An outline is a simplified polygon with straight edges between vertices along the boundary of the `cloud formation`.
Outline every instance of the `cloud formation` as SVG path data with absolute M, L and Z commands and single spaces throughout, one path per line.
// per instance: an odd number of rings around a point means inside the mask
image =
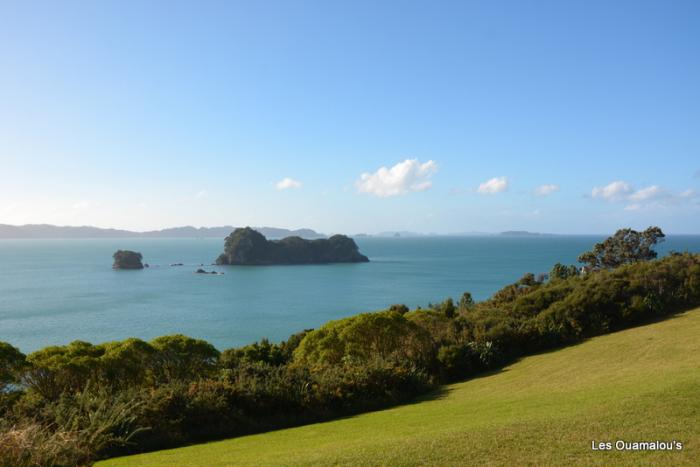
M 622 181 L 615 181 L 603 187 L 593 187 L 591 196 L 594 198 L 599 198 L 611 201 L 616 201 L 624 199 L 633 191 L 632 187 L 629 183 Z
M 656 200 L 668 197 L 670 194 L 660 187 L 656 185 L 653 185 L 634 192 L 628 197 L 632 201 L 638 202 L 645 201 Z
M 422 163 L 415 159 L 406 159 L 390 168 L 382 167 L 373 173 L 363 173 L 357 181 L 356 186 L 358 192 L 371 194 L 380 197 L 387 197 L 401 195 L 411 192 L 423 191 L 429 189 L 432 185 L 431 177 L 437 172 L 437 164 L 432 160 Z
M 506 176 L 502 176 L 500 177 L 495 177 L 483 183 L 481 183 L 477 189 L 477 192 L 481 194 L 495 194 L 503 192 L 507 190 L 508 186 L 508 181 Z
M 559 190 L 560 189 L 559 185 L 553 184 L 545 184 L 540 186 L 535 189 L 535 194 L 538 196 L 547 196 Z
M 594 187 L 591 194 L 592 198 L 597 198 L 612 202 L 623 202 L 628 203 L 624 209 L 628 211 L 637 211 L 647 207 L 676 205 L 689 200 L 691 201 L 697 199 L 697 193 L 691 189 L 686 190 L 678 194 L 675 194 L 657 185 L 652 185 L 636 190 L 633 187 L 630 183 L 623 181 L 615 181 L 603 187 Z
M 200 200 L 204 199 L 208 197 L 208 192 L 205 190 L 201 190 L 195 194 L 194 197 L 195 200 Z
M 302 187 L 302 182 L 296 180 L 289 177 L 286 177 L 281 180 L 277 182 L 275 186 L 277 190 L 298 189 Z

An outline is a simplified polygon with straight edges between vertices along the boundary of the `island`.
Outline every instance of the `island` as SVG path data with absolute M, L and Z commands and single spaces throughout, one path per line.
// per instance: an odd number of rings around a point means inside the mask
M 127 269 L 131 270 L 144 268 L 142 261 L 142 255 L 141 253 L 128 250 L 117 250 L 113 255 L 114 262 L 113 265 L 113 269 Z
M 306 240 L 296 236 L 287 237 L 280 240 L 269 240 L 261 233 L 249 227 L 235 229 L 225 240 L 224 251 L 216 260 L 216 265 L 264 265 L 289 264 L 353 263 L 368 262 L 368 258 L 360 253 L 357 245 L 353 239 L 344 235 L 334 235 L 327 239 Z

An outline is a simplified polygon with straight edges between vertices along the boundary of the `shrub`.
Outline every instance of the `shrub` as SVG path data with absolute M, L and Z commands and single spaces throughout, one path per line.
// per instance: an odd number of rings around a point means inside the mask
M 321 364 L 337 365 L 346 362 L 363 362 L 377 357 L 386 359 L 391 358 L 403 359 L 414 362 L 419 365 L 428 365 L 432 358 L 432 340 L 426 331 L 396 311 L 384 311 L 373 313 L 365 313 L 341 320 L 330 322 L 306 335 L 294 353 L 294 362 L 312 365 Z

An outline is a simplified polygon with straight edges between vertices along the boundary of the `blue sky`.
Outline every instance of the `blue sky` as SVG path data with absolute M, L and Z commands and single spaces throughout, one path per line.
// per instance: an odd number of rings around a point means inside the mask
M 563 233 L 607 233 L 625 225 L 640 228 L 654 224 L 674 233 L 700 233 L 700 2 L 691 1 L 335 2 L 42 2 L 0 2 L 0 223 L 47 223 L 145 229 L 179 225 L 267 225 L 349 233 L 400 230 L 446 233 L 519 229 Z

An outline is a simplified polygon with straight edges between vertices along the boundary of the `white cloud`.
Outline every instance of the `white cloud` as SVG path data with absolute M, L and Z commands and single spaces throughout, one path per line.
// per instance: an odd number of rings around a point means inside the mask
M 668 193 L 660 187 L 656 185 L 650 186 L 636 191 L 629 196 L 629 200 L 637 202 L 644 201 L 649 201 L 667 197 Z
M 545 184 L 540 186 L 535 189 L 535 194 L 539 196 L 547 196 L 557 191 L 560 189 L 559 185 L 553 184 Z
M 508 186 L 508 182 L 507 177 L 502 176 L 500 177 L 495 177 L 483 183 L 481 183 L 477 189 L 477 192 L 483 194 L 494 194 L 503 192 L 507 190 Z
M 209 194 L 208 193 L 206 190 L 201 190 L 194 195 L 194 199 L 199 200 L 201 200 L 207 198 Z
M 355 184 L 359 193 L 368 193 L 380 197 L 387 197 L 406 194 L 410 192 L 423 191 L 429 189 L 432 185 L 431 177 L 437 172 L 437 165 L 432 159 L 422 164 L 416 159 L 408 159 L 397 164 L 390 168 L 382 167 L 373 173 L 363 173 Z
M 629 194 L 633 191 L 632 187 L 629 183 L 622 181 L 615 181 L 603 187 L 594 187 L 592 191 L 592 198 L 601 198 L 610 201 L 617 201 L 622 199 L 626 199 Z
M 302 187 L 302 182 L 298 181 L 289 177 L 286 177 L 276 183 L 276 189 L 280 190 L 293 189 L 297 189 Z
M 595 187 L 592 191 L 592 197 L 606 200 L 612 202 L 625 202 L 629 203 L 623 208 L 627 211 L 638 211 L 650 207 L 666 207 L 680 204 L 696 198 L 696 194 L 694 190 L 689 189 L 677 194 L 671 192 L 658 185 L 652 185 L 636 190 L 629 183 L 622 181 L 615 181 L 603 187 Z

